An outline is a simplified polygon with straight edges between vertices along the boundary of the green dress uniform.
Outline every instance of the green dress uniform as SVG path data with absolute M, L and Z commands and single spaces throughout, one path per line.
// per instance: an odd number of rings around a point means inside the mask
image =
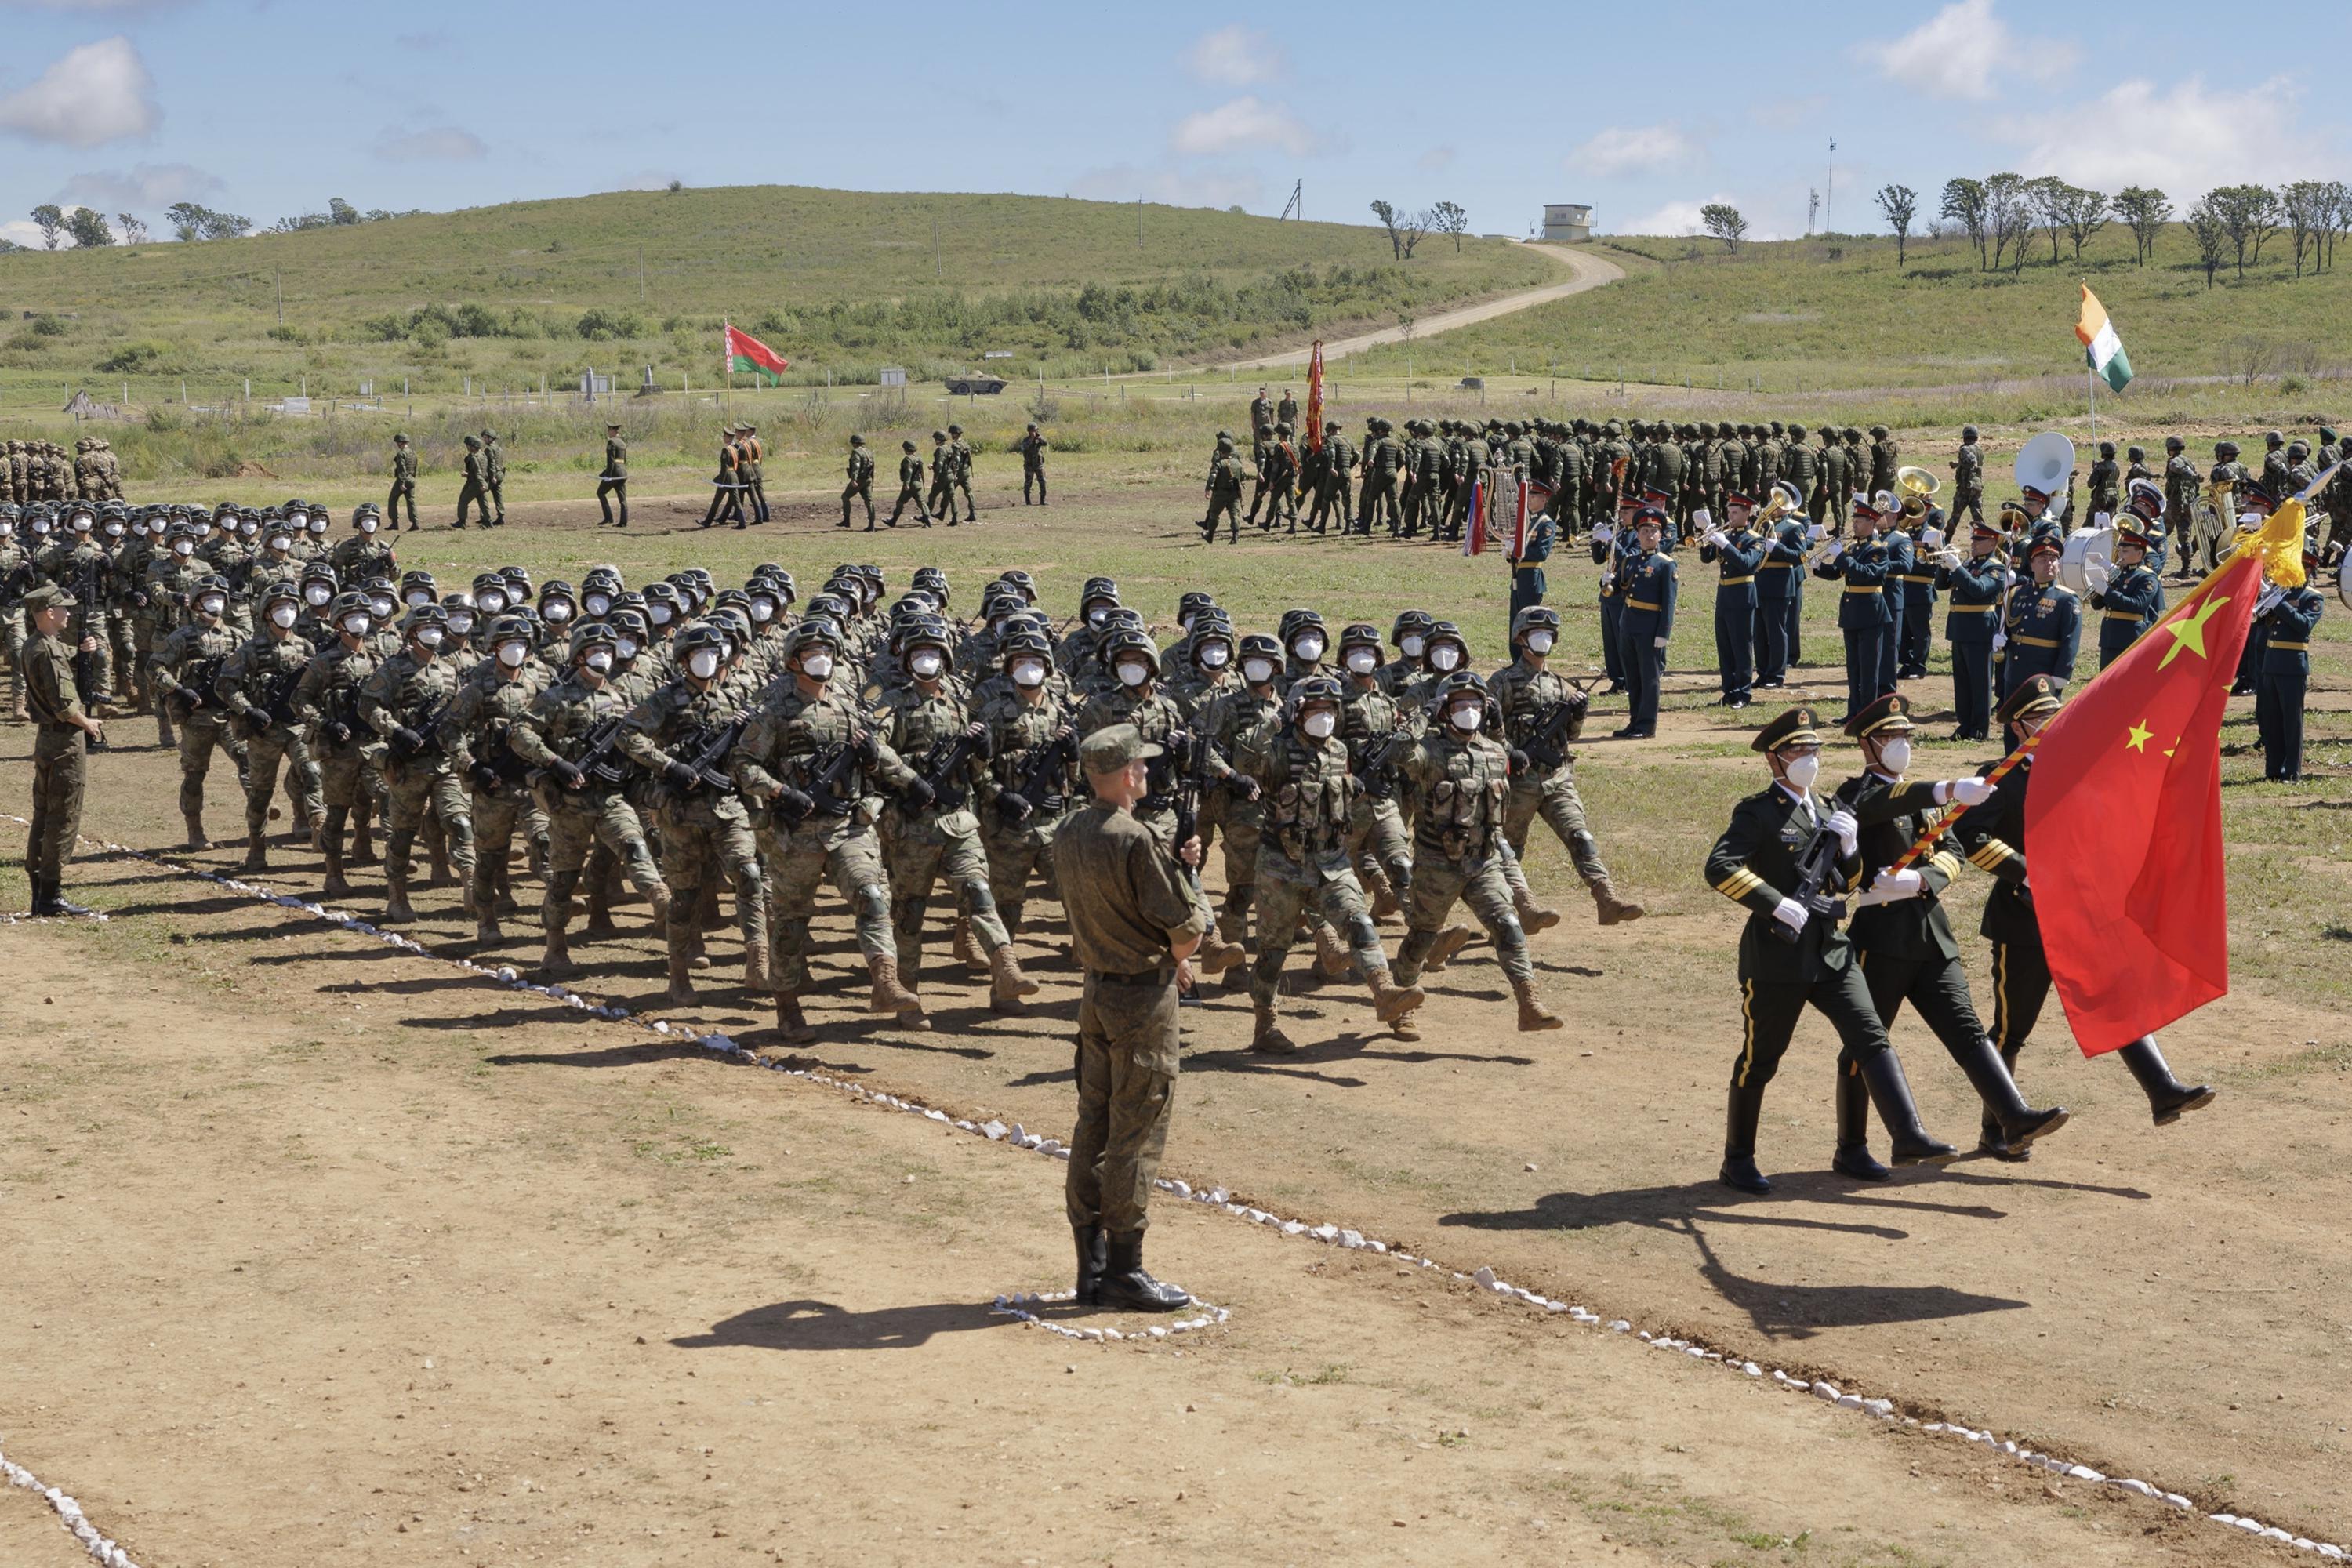
M 608 436 L 605 443 L 604 468 L 598 479 L 596 497 L 601 515 L 600 526 L 608 525 L 626 527 L 628 522 L 627 483 L 627 449 L 625 440 L 616 433 Z M 619 513 L 616 521 L 609 497 L 619 499 Z
M 2099 614 L 2099 658 L 2101 669 L 2117 658 L 2151 628 L 2161 613 L 2161 582 L 2158 573 L 2144 563 L 2115 570 L 2105 588 L 2089 595 L 2089 606 Z
M 1937 567 L 1937 586 L 1947 596 L 1946 636 L 1951 653 L 1956 721 L 1955 739 L 1989 739 L 1993 703 L 1993 638 L 2007 582 L 2007 566 L 1997 550 L 1981 556 L 1963 557 L 1957 565 Z
M 2256 721 L 2264 760 L 2264 778 L 2274 782 L 2296 782 L 2302 777 L 2305 700 L 2309 678 L 2309 639 L 2324 613 L 2325 596 L 2306 584 L 2300 587 L 2274 591 L 2277 596 L 2259 614 L 2264 637 L 2260 668 L 2256 676 Z M 2304 558 L 2306 573 L 2316 572 L 2315 554 L 2307 551 Z
M 1620 657 L 1629 691 L 1629 724 L 1617 733 L 1622 738 L 1642 738 L 1655 734 L 1660 695 L 1666 665 L 1665 641 L 1671 637 L 1678 591 L 1676 564 L 1672 555 L 1662 550 L 1643 552 L 1637 544 L 1620 568 L 1624 592 L 1624 605 L 1619 620 Z
M 37 728 L 33 751 L 32 797 L 25 864 L 35 913 L 55 912 L 64 868 L 74 852 L 87 776 L 87 734 L 80 724 L 88 716 L 73 681 L 73 652 L 59 637 L 37 633 L 25 643 L 22 668 L 27 709 Z M 29 619 L 42 608 L 65 604 L 62 591 L 46 585 L 30 590 L 21 602 Z
M 1722 545 L 1703 542 L 1699 553 L 1700 562 L 1718 566 L 1714 611 L 1714 626 L 1723 705 L 1741 709 L 1750 701 L 1755 678 L 1755 633 L 1759 606 L 1757 578 L 1770 547 L 1766 540 L 1744 523 L 1736 532 L 1726 532 Z

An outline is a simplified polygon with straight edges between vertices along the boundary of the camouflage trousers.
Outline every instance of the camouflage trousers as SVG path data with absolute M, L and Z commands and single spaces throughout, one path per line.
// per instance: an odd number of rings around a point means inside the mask
M 270 800 L 278 784 L 280 763 L 285 763 L 285 790 L 298 823 L 313 826 L 323 816 L 320 771 L 311 761 L 300 732 L 285 724 L 274 724 L 259 736 L 247 741 L 246 821 L 249 836 L 265 832 Z
M 474 832 L 475 863 L 473 876 L 477 912 L 484 919 L 496 908 L 504 873 L 509 865 L 513 838 L 519 829 L 543 847 L 547 838 L 547 819 L 527 793 L 516 784 L 503 783 L 496 792 L 485 791 L 476 783 L 469 792 L 469 812 Z
M 1384 872 L 1400 897 L 1410 885 L 1412 864 L 1412 840 L 1397 800 L 1359 794 L 1352 805 L 1347 843 L 1351 863 L 1360 868 L 1373 867 Z
M 548 817 L 547 879 L 541 900 L 542 926 L 551 932 L 562 931 L 568 923 L 574 892 L 592 847 L 601 847 L 619 863 L 634 888 L 649 897 L 665 886 L 646 846 L 643 826 L 634 808 L 618 793 L 574 792 L 545 786 L 538 798 Z
M 21 610 L 13 605 L 0 611 L 0 639 L 4 639 L 10 668 L 11 683 L 10 709 L 13 713 L 25 710 L 24 658 L 26 640 Z
M 1088 973 L 1081 994 L 1076 1054 L 1078 1107 L 1066 1184 L 1066 1207 L 1073 1226 L 1098 1225 L 1114 1236 L 1138 1235 L 1147 1228 L 1149 1198 L 1164 1152 L 1179 1064 L 1178 999 L 1172 973 L 1132 984 Z
M 368 800 L 381 804 L 384 795 L 382 774 L 363 745 L 339 745 L 324 742 L 316 754 L 323 802 L 328 808 L 348 810 Z
M 1295 942 L 1301 917 L 1310 912 L 1340 935 L 1366 976 L 1389 967 L 1366 896 L 1352 869 L 1345 866 L 1318 873 L 1294 866 L 1285 859 L 1273 866 L 1263 860 L 1256 884 L 1259 950 L 1251 973 L 1250 990 L 1254 1001 L 1263 1005 L 1274 1000 L 1286 957 Z
M 777 991 L 793 994 L 805 991 L 811 982 L 807 952 L 815 893 L 828 880 L 851 907 L 859 951 L 867 958 L 896 958 L 889 886 L 878 838 L 870 826 L 852 819 L 846 824 L 840 819 L 813 819 L 787 835 L 778 826 L 761 833 L 760 845 L 771 894 L 770 973 Z
M 1410 985 L 1419 979 L 1422 964 L 1456 902 L 1466 903 L 1496 944 L 1498 962 L 1506 975 L 1516 982 L 1533 979 L 1525 932 L 1516 912 L 1512 888 L 1504 868 L 1513 863 L 1505 849 L 1488 857 L 1451 858 L 1423 844 L 1417 855 L 1407 911 L 1409 931 L 1394 967 L 1398 984 Z
M 1540 816 L 1568 849 L 1580 877 L 1590 886 L 1606 880 L 1608 873 L 1588 824 L 1571 767 L 1565 765 L 1541 775 L 1516 772 L 1506 806 L 1504 830 L 1516 859 L 1524 853 L 1533 822 Z
M 1050 893 L 1053 884 L 1052 830 L 1034 826 L 1036 816 L 1019 827 L 1006 826 L 992 809 L 983 821 L 982 842 L 987 860 L 991 900 L 1008 933 L 1019 931 L 1032 881 L 1043 878 Z
M 132 615 L 126 606 L 109 606 L 104 613 L 105 633 L 102 640 L 106 645 L 112 669 L 121 672 L 121 679 L 110 689 L 117 702 L 128 702 L 134 686 L 140 684 L 144 664 L 135 642 Z
M 903 826 L 888 841 L 886 861 L 892 897 L 895 949 L 902 977 L 911 985 L 919 969 L 924 918 L 931 889 L 941 879 L 947 883 L 958 911 L 968 920 L 980 950 L 991 955 L 1012 941 L 992 895 L 990 861 L 978 835 L 976 822 L 966 813 L 954 813 L 930 821 Z
M 247 751 L 243 739 L 229 730 L 223 711 L 208 707 L 189 711 L 181 723 L 178 735 L 182 776 L 178 803 L 184 815 L 202 813 L 205 804 L 205 785 L 215 750 L 224 750 L 241 769 Z
M 417 834 L 428 818 L 438 824 L 446 839 L 448 858 L 463 883 L 470 883 L 476 863 L 467 792 L 461 781 L 446 766 L 388 763 L 383 771 L 388 806 L 384 864 L 387 879 L 395 889 L 407 883 L 412 868 L 412 851 Z
M 770 943 L 767 891 L 757 839 L 740 802 L 730 798 L 720 806 L 703 801 L 667 805 L 660 810 L 661 870 L 672 894 L 665 936 L 672 952 L 692 951 L 700 939 L 699 916 L 703 890 L 723 879 L 734 888 L 738 919 L 747 950 L 765 953 Z

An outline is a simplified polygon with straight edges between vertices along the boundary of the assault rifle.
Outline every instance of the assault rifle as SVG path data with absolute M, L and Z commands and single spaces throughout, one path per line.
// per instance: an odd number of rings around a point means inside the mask
M 932 743 L 917 773 L 932 792 L 935 805 L 941 810 L 954 811 L 961 808 L 967 793 L 963 785 L 953 783 L 975 754 L 985 756 L 990 746 L 985 731 L 975 737 L 968 728 L 951 737 L 942 739 Z
M 110 560 L 101 553 L 89 556 L 68 588 L 79 607 L 79 637 L 103 641 L 107 634 L 98 610 L 102 592 L 101 580 L 110 573 Z M 73 677 L 79 697 L 85 707 L 107 700 L 109 696 L 98 676 L 96 650 L 81 651 L 78 637 L 72 659 Z
M 504 785 L 520 782 L 526 772 L 526 766 L 512 750 L 510 741 L 511 721 L 501 721 L 491 726 L 484 732 L 481 743 L 475 750 L 475 760 L 468 770 L 476 784 L 487 792 L 494 792 Z
M 1572 694 L 1536 712 L 1521 749 L 1536 767 L 1547 770 L 1557 769 L 1568 760 L 1568 747 L 1578 737 L 1588 710 L 1587 689 L 1583 684 L 1571 682 Z
M 278 671 L 265 686 L 260 700 L 248 704 L 248 716 L 258 716 L 262 726 L 257 733 L 266 733 L 268 729 L 281 723 L 292 726 L 295 717 L 292 708 L 292 697 L 304 671 L 302 665 Z
M 708 789 L 721 796 L 735 794 L 736 785 L 722 765 L 750 721 L 748 714 L 711 727 L 692 730 L 680 736 L 679 743 L 671 748 L 673 757 L 693 771 L 697 780 L 682 792 L 690 795 Z
M 1358 742 L 1351 754 L 1351 768 L 1373 799 L 1389 799 L 1396 788 L 1395 767 L 1418 738 L 1410 725 L 1402 718 L 1387 731 L 1369 736 Z
M 1835 880 L 1840 847 L 1837 834 L 1824 824 L 1816 831 L 1797 863 L 1798 881 L 1791 899 L 1805 908 L 1810 917 L 1808 925 L 1820 921 L 1832 926 L 1844 918 L 1847 910 L 1843 900 L 1823 892 L 1824 886 Z M 1793 930 L 1776 919 L 1769 922 L 1773 934 L 1785 943 L 1794 946 L 1801 940 L 1802 930 Z
M 393 760 L 404 763 L 437 752 L 443 748 L 438 728 L 455 697 L 446 697 L 418 715 L 415 724 L 405 726 L 419 737 L 415 746 L 404 746 L 395 735 L 388 740 L 388 748 Z
M 190 660 L 175 673 L 180 684 L 175 695 L 184 701 L 186 713 L 218 705 L 215 689 L 219 672 L 226 660 L 226 655 Z M 77 667 L 77 680 L 80 672 Z
M 807 785 L 797 801 L 793 791 L 780 795 L 777 802 L 788 827 L 796 828 L 811 816 L 843 817 L 853 810 L 854 799 L 844 793 L 853 772 L 872 744 L 868 742 L 842 742 L 809 752 L 803 762 Z
M 1076 753 L 1076 737 L 1075 730 L 1034 749 L 1019 771 L 1013 784 L 998 795 L 1000 811 L 1007 800 L 1016 800 L 1029 809 L 1017 816 L 1006 810 L 1007 818 L 1016 822 L 1024 819 L 1029 814 L 1048 809 L 1047 802 L 1061 799 Z
M 630 765 L 625 753 L 618 752 L 617 741 L 625 722 L 626 711 L 616 713 L 592 728 L 576 765 L 585 779 L 608 786 L 617 786 L 626 783 L 630 775 Z

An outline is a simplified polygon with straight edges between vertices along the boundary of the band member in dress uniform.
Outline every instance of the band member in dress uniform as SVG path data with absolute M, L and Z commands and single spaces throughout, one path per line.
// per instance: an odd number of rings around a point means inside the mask
M 1594 563 L 1601 567 L 1598 593 L 1604 669 L 1608 679 L 1602 694 L 1615 694 L 1628 689 L 1620 632 L 1628 581 L 1623 569 L 1624 560 L 1637 547 L 1632 519 L 1639 502 L 1630 495 L 1618 506 L 1613 521 L 1598 523 L 1592 531 L 1589 548 Z
M 2032 582 L 2016 584 L 2010 594 L 2004 623 L 2005 639 L 2000 661 L 2003 693 L 2014 691 L 2034 675 L 2049 675 L 2063 684 L 2073 678 L 2081 628 L 2081 604 L 2074 593 L 2055 580 L 2057 565 L 2063 553 L 2063 543 L 2053 531 L 2035 537 L 2027 547 L 2027 563 Z
M 1823 548 L 1823 557 L 1813 568 L 1814 575 L 1842 584 L 1838 622 L 1845 647 L 1847 718 L 1860 710 L 1883 691 L 1881 667 L 1891 613 L 1885 592 L 1895 558 L 1876 535 L 1882 516 L 1874 499 L 1855 496 L 1852 509 L 1850 539 L 1831 539 Z
M 1980 931 L 1991 943 L 1995 1005 L 1991 1037 L 2011 1074 L 2046 1001 L 2052 983 L 2032 900 L 2025 847 L 2026 797 L 2032 783 L 2032 761 L 2031 754 L 1997 784 L 1991 799 L 1962 815 L 1953 831 L 1970 863 L 1996 879 L 1981 918 Z M 2208 1085 L 2186 1085 L 2176 1079 L 2151 1035 L 2115 1051 L 2147 1096 L 2156 1125 L 2165 1126 L 2211 1102 L 2217 1091 Z M 2047 674 L 2022 679 L 2005 697 L 2000 710 L 2011 749 L 2039 731 L 2062 707 L 2062 683 Z M 1979 1148 L 1997 1158 L 2025 1159 L 2025 1152 L 2010 1149 L 2000 1125 L 1988 1115 Z
M 1887 693 L 1847 721 L 1843 731 L 1859 742 L 1866 771 L 1839 785 L 1832 800 L 1857 819 L 1865 887 L 1854 894 L 1849 934 L 1877 1016 L 1890 1029 L 1906 1001 L 1917 1010 L 1983 1101 L 1987 1123 L 1998 1125 L 2008 1147 L 2018 1150 L 2063 1125 L 2069 1114 L 2063 1109 L 2038 1110 L 2029 1107 L 1987 1035 L 1973 1003 L 1956 940 L 1938 895 L 1961 874 L 1960 857 L 1942 847 L 1899 871 L 1890 868 L 1927 830 L 1937 811 L 1948 805 L 1982 805 L 1993 789 L 1981 776 L 1928 784 L 1906 782 L 1914 730 L 1909 700 Z M 1838 1142 L 1832 1168 L 1859 1180 L 1884 1181 L 1891 1173 L 1867 1151 L 1865 1095 L 1858 1076 L 1851 1068 L 1840 1079 L 1837 1104 Z
M 1619 570 L 1625 587 L 1624 607 L 1620 618 L 1621 660 L 1629 688 L 1629 723 L 1614 734 L 1621 739 L 1645 739 L 1655 735 L 1659 700 L 1677 598 L 1676 567 L 1673 557 L 1659 547 L 1669 521 L 1664 506 L 1646 501 L 1634 514 L 1635 551 L 1625 558 Z
M 1700 560 L 1718 566 L 1715 609 L 1715 635 L 1722 691 L 1718 704 L 1738 710 L 1749 704 L 1755 676 L 1756 627 L 1758 614 L 1757 577 L 1770 544 L 1748 525 L 1754 501 L 1736 489 L 1726 496 L 1724 528 L 1711 528 L 1703 507 L 1694 516 L 1702 529 Z
M 2114 567 L 2103 584 L 2095 585 L 2088 598 L 2089 607 L 2099 614 L 2099 658 L 2102 669 L 2124 653 L 2154 625 L 2161 611 L 2161 588 L 2158 574 L 2147 564 L 2149 548 L 2143 518 L 2128 510 L 2116 526 L 2112 546 Z M 2161 505 L 2161 494 L 2147 480 L 2133 483 L 2136 501 L 2142 491 L 2152 492 L 2155 504 Z
M 1909 585 L 1907 579 L 1915 574 L 1915 539 L 1893 494 L 1873 497 L 1880 517 L 1879 541 L 1887 551 L 1887 568 L 1883 595 L 1888 617 L 1882 628 L 1877 689 L 1873 697 L 1895 691 L 1904 673 L 1903 649 L 1908 639 L 1906 629 Z
M 2316 542 L 2306 541 L 2302 558 L 2306 582 L 2294 588 L 2273 584 L 2258 598 L 2255 614 L 2263 634 L 2263 649 L 2256 680 L 2256 723 L 2264 757 L 2264 777 L 2276 783 L 2301 780 L 2305 701 L 2309 676 L 2308 642 L 2324 612 L 2325 596 L 2309 584 L 2318 569 L 2319 556 Z
M 1969 553 L 1964 558 L 1948 550 L 1937 568 L 1937 586 L 1948 598 L 1945 633 L 1951 651 L 1956 724 L 1952 740 L 1989 740 L 1994 698 L 1994 647 L 2002 601 L 2009 581 L 2004 536 L 1995 524 L 1979 521 L 1970 524 Z
M 1852 1070 L 1891 1134 L 1895 1164 L 1948 1163 L 1958 1152 L 1927 1133 L 1842 924 L 1843 907 L 1826 889 L 1850 886 L 1862 875 L 1858 822 L 1853 814 L 1814 795 L 1822 740 L 1816 710 L 1801 706 L 1782 712 L 1760 730 L 1750 745 L 1767 758 L 1771 776 L 1767 787 L 1743 799 L 1707 857 L 1704 873 L 1710 886 L 1749 911 L 1738 957 L 1745 1038 L 1731 1074 L 1721 1184 L 1758 1194 L 1771 1190 L 1754 1157 L 1763 1095 L 1809 1004 L 1827 1018 L 1841 1037 L 1840 1080 Z M 1818 854 L 1834 860 L 1809 889 L 1803 867 Z M 1825 832 L 1836 841 L 1816 848 L 1816 838 Z
M 1799 630 L 1808 531 L 1803 519 L 1790 513 L 1766 531 L 1766 550 L 1757 572 L 1756 658 L 1759 689 L 1783 687 L 1788 668 L 1800 660 Z

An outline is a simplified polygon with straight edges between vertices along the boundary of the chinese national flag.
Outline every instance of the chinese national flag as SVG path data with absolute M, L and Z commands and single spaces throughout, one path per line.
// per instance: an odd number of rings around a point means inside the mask
M 2086 1056 L 2116 1049 L 2177 1020 L 2228 991 L 2227 895 L 2220 799 L 2220 732 L 2231 686 L 2264 580 L 2266 557 L 2299 563 L 2304 505 L 2290 500 L 2262 531 L 2263 549 L 2247 549 L 2211 576 L 2066 704 L 2039 737 L 2026 805 L 2026 845 L 2033 899 L 2048 963 L 2075 1039 Z
M 1325 374 L 1321 341 L 1313 343 L 1308 371 L 1308 394 L 1305 415 L 1305 430 L 1300 432 L 1302 447 L 1307 452 L 1320 452 L 1323 444 L 1324 405 L 1323 393 Z

